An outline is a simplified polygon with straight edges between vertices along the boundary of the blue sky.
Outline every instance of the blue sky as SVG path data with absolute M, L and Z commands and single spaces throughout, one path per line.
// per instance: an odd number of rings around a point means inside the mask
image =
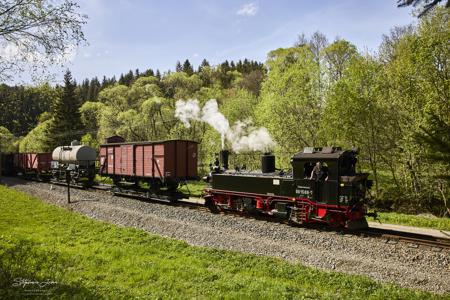
M 396 8 L 396 0 L 352 0 L 330 1 L 324 0 L 308 1 L 304 0 L 252 1 L 229 0 L 225 1 L 187 0 L 183 1 L 129 0 L 83 0 L 79 2 L 83 13 L 90 17 L 84 29 L 89 45 L 79 48 L 73 60 L 68 66 L 78 81 L 87 78 L 118 75 L 129 70 L 138 68 L 142 71 L 149 68 L 158 68 L 162 71 L 173 69 L 177 60 L 183 61 L 187 58 L 197 66 L 204 57 L 214 65 L 223 61 L 247 58 L 264 62 L 268 52 L 276 48 L 292 46 L 301 32 L 308 36 L 317 30 L 323 32 L 331 41 L 336 37 L 344 38 L 355 44 L 360 51 L 376 51 L 383 33 L 388 33 L 393 26 L 405 25 L 415 21 L 410 8 Z

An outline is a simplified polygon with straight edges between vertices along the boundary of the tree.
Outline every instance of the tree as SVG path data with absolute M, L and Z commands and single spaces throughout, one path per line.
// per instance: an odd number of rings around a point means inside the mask
M 97 77 L 95 77 L 90 81 L 88 90 L 87 97 L 86 99 L 89 101 L 96 101 L 101 88 L 101 85 Z
M 244 88 L 248 90 L 258 97 L 259 94 L 261 89 L 261 85 L 264 79 L 265 75 L 264 71 L 259 70 L 255 70 L 243 75 L 243 77 L 240 83 L 240 87 Z
M 344 72 L 353 57 L 357 56 L 357 50 L 355 46 L 345 40 L 337 40 L 322 50 L 325 60 L 325 64 L 329 72 L 331 78 L 336 81 L 342 78 Z
M 394 59 L 396 54 L 395 53 L 399 43 L 404 37 L 408 35 L 412 35 L 414 31 L 413 25 L 407 25 L 405 26 L 396 26 L 391 29 L 389 35 L 383 34 L 382 37 L 382 41 L 379 47 L 379 56 L 380 60 L 384 63 L 388 63 Z
M 47 84 L 33 87 L 24 87 L 20 86 L 14 87 L 9 87 L 5 85 L 0 85 L 0 123 L 11 131 L 16 136 L 22 136 L 26 134 L 38 124 L 38 119 L 42 113 L 49 110 L 53 99 L 58 96 L 56 90 Z
M 47 0 L 5 0 L 0 2 L 0 45 L 3 50 L 0 53 L 0 80 L 6 80 L 27 69 L 35 76 L 39 68 L 45 70 L 51 65 L 64 63 L 74 50 L 78 46 L 86 41 L 81 26 L 86 23 L 87 17 L 78 13 L 79 6 L 74 1 L 68 0 L 51 1 Z
M 430 145 L 442 141 L 441 131 L 437 128 L 446 126 L 437 126 L 436 120 L 440 120 L 446 124 L 450 124 L 450 88 L 449 83 L 450 73 L 448 41 L 450 37 L 448 13 L 447 9 L 438 6 L 433 11 L 422 17 L 419 26 L 399 38 L 391 49 L 390 59 L 386 65 L 386 79 L 390 87 L 386 94 L 386 100 L 393 106 L 399 126 L 396 135 L 400 145 L 398 152 L 399 161 L 397 175 L 400 180 L 401 190 L 406 202 L 414 204 L 415 208 L 427 209 L 437 214 L 442 214 L 443 204 L 450 195 L 450 190 L 445 188 L 443 194 L 438 191 L 443 186 L 448 186 L 448 181 L 443 185 L 435 178 L 448 172 L 444 163 L 429 158 L 442 155 L 445 147 L 438 151 L 437 145 Z M 428 142 L 417 137 L 423 135 Z
M 50 125 L 47 130 L 48 141 L 47 146 L 51 149 L 59 145 L 68 145 L 73 140 L 79 140 L 83 134 L 79 108 L 80 108 L 80 99 L 78 99 L 75 92 L 76 86 L 72 78 L 71 72 L 67 70 L 64 76 L 64 86 L 61 93 L 61 97 L 57 98 L 53 106 L 52 119 Z
M 48 130 L 51 125 L 52 120 L 50 119 L 38 124 L 33 130 L 32 130 L 20 141 L 19 146 L 19 152 L 48 152 L 53 150 L 48 144 L 49 140 L 48 139 Z
M 83 104 L 80 108 L 81 120 L 85 128 L 89 133 L 94 132 L 98 130 L 98 124 L 100 117 L 101 113 L 105 106 L 103 103 L 99 102 L 90 102 L 88 101 Z
M 177 61 L 176 63 L 176 67 L 175 68 L 176 72 L 182 72 L 183 68 L 180 62 L 181 61 Z
M 319 130 L 322 112 L 319 87 L 318 68 L 314 54 L 309 47 L 304 46 L 271 51 L 268 56 L 267 65 L 269 70 L 267 78 L 262 85 L 261 100 L 258 105 L 256 115 L 259 124 L 267 127 L 281 149 L 286 154 L 284 158 L 288 162 L 288 156 L 306 146 L 316 146 L 320 143 L 319 138 Z
M 166 98 L 172 98 L 176 99 L 185 98 L 185 99 L 191 97 L 195 92 L 201 88 L 202 82 L 197 74 L 190 76 L 183 72 L 179 72 L 175 73 L 172 73 L 165 76 L 162 81 L 164 88 L 164 94 Z
M 341 145 L 347 147 L 358 147 L 362 149 L 361 158 L 364 165 L 369 167 L 375 182 L 375 192 L 378 197 L 380 190 L 379 179 L 380 161 L 380 155 L 392 146 L 388 138 L 392 132 L 387 132 L 387 128 L 395 128 L 390 121 L 395 118 L 391 115 L 391 110 L 383 106 L 381 102 L 382 98 L 383 78 L 380 64 L 370 56 L 354 58 L 345 70 L 343 76 L 331 89 L 325 110 L 323 123 L 329 135 L 327 140 L 333 144 Z
M 2 126 L 0 126 L 0 153 L 11 153 L 16 151 L 16 149 L 14 145 L 15 139 L 14 135 L 6 128 Z
M 427 14 L 430 10 L 437 6 L 440 2 L 444 2 L 444 0 L 397 0 L 398 7 L 414 6 L 414 7 L 418 6 L 422 6 L 422 10 L 419 14 L 418 17 L 422 17 Z M 448 8 L 450 7 L 450 1 L 448 0 L 447 1 L 445 7 Z
M 209 62 L 205 59 L 203 59 L 199 67 L 198 68 L 198 72 L 200 72 L 204 69 L 203 68 L 207 67 L 211 67 L 210 66 Z
M 183 64 L 182 71 L 186 73 L 189 76 L 193 75 L 194 71 L 193 67 L 188 59 L 187 58 Z

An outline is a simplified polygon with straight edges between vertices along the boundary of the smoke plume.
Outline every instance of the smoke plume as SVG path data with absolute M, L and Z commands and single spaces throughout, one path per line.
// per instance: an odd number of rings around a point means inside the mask
M 217 101 L 214 99 L 209 100 L 201 109 L 198 100 L 188 99 L 190 100 L 177 100 L 176 105 L 175 115 L 188 129 L 190 126 L 190 120 L 196 120 L 205 122 L 214 128 L 221 136 L 222 149 L 224 148 L 225 140 L 227 140 L 231 146 L 232 150 L 237 153 L 248 151 L 261 151 L 266 152 L 272 150 L 275 144 L 266 128 L 263 127 L 257 128 L 252 125 L 251 121 L 238 121 L 232 126 L 230 126 L 229 122 L 223 114 L 219 111 Z

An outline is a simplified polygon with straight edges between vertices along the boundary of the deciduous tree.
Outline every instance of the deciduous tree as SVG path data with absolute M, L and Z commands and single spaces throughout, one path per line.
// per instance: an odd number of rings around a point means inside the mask
M 26 69 L 36 75 L 38 70 L 46 70 L 48 66 L 63 63 L 69 58 L 76 47 L 86 41 L 81 27 L 86 23 L 86 16 L 80 14 L 78 4 L 70 0 L 59 0 L 55 1 L 41 0 L 5 0 L 0 2 L 0 45 L 2 49 L 0 53 L 0 80 L 10 79 Z

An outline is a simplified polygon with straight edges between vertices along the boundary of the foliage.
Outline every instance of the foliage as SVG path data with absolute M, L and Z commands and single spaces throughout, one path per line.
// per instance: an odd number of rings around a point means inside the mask
M 11 153 L 15 152 L 16 149 L 14 144 L 15 142 L 15 138 L 13 134 L 6 128 L 2 126 L 0 126 L 0 153 Z
M 422 12 L 421 10 L 418 16 L 422 17 L 428 13 L 441 2 L 446 2 L 443 0 L 397 0 L 398 6 L 398 7 L 415 6 L 413 7 L 420 6 L 421 6 Z M 446 8 L 450 8 L 450 1 L 448 0 L 447 0 L 446 5 L 445 4 Z
M 22 139 L 20 140 L 19 147 L 19 152 L 38 152 L 36 153 L 45 152 L 49 152 L 54 149 L 49 147 L 48 142 L 47 133 L 49 128 L 52 120 L 50 119 L 38 124 L 33 130 L 32 130 Z
M 269 70 L 268 78 L 263 82 L 260 102 L 257 107 L 257 117 L 259 124 L 264 124 L 272 134 L 282 151 L 291 153 L 297 151 L 305 146 L 313 146 L 319 144 L 319 129 L 322 115 L 321 110 L 322 106 L 320 94 L 319 79 L 316 75 L 319 71 L 315 59 L 314 54 L 308 46 L 303 46 L 285 49 L 280 49 L 270 52 L 267 63 Z
M 386 128 L 386 134 L 395 137 L 396 141 L 385 158 L 385 167 L 391 171 L 392 177 L 403 197 L 398 199 L 396 206 L 408 204 L 413 212 L 425 210 L 442 215 L 449 209 L 444 206 L 450 194 L 448 179 L 444 184 L 436 180 L 436 176 L 448 174 L 448 170 L 442 164 L 431 161 L 427 158 L 436 150 L 417 138 L 423 131 L 434 132 L 432 119 L 429 115 L 434 115 L 446 124 L 450 124 L 449 77 L 449 54 L 448 42 L 450 35 L 448 15 L 447 10 L 436 8 L 433 14 L 423 17 L 418 27 L 414 30 L 403 31 L 403 35 L 392 40 L 390 49 L 392 53 L 386 56 L 392 59 L 386 61 L 384 67 L 384 74 L 387 87 L 383 93 L 384 102 L 395 114 L 395 121 L 392 126 Z
M 18 86 L 10 87 L 4 84 L 0 86 L 0 111 L 2 112 L 0 115 L 0 123 L 11 131 L 16 136 L 21 136 L 26 134 L 36 126 L 42 113 L 49 111 L 52 102 L 58 95 L 58 91 L 54 89 L 47 84 L 33 87 L 26 87 Z
M 377 173 L 379 166 L 380 155 L 389 149 L 393 142 L 390 133 L 385 137 L 385 127 L 394 123 L 390 120 L 396 117 L 391 114 L 391 110 L 383 104 L 381 98 L 383 86 L 381 68 L 380 63 L 369 57 L 362 57 L 353 60 L 344 72 L 344 76 L 331 87 L 324 117 L 324 127 L 329 136 L 328 141 L 337 144 L 343 145 L 346 147 L 359 147 L 363 149 L 362 155 L 360 157 L 367 162 L 374 177 L 375 183 L 375 192 L 379 194 L 379 183 Z
M 0 298 L 23 298 L 24 289 L 13 285 L 15 277 L 32 281 L 53 282 L 42 289 L 55 298 L 71 298 L 94 299 L 123 297 L 128 299 L 137 298 L 284 298 L 321 298 L 384 299 L 388 298 L 405 299 L 440 299 L 444 296 L 401 288 L 391 284 L 380 283 L 366 277 L 318 270 L 279 259 L 227 251 L 190 246 L 186 243 L 149 234 L 141 230 L 115 226 L 89 218 L 46 204 L 25 194 L 0 186 L 0 292 Z
M 99 149 L 99 146 L 100 144 L 96 139 L 91 133 L 87 133 L 81 137 L 81 144 L 91 147 L 95 149 Z
M 52 118 L 47 129 L 47 146 L 51 149 L 61 145 L 70 145 L 70 142 L 74 140 L 79 140 L 83 134 L 83 130 L 81 121 L 79 107 L 80 109 L 80 102 L 75 92 L 76 85 L 73 81 L 70 71 L 69 70 L 65 73 L 64 80 L 64 86 L 61 93 L 61 97 L 55 99 L 52 110 Z
M 49 65 L 57 65 L 65 62 L 79 44 L 84 43 L 85 39 L 82 29 L 87 17 L 78 13 L 79 6 L 73 1 L 68 0 L 52 1 L 31 0 L 25 1 L 5 0 L 0 3 L 0 44 L 3 50 L 0 54 L 0 80 L 10 79 L 14 74 L 22 73 L 28 66 L 33 75 L 40 69 L 47 69 Z

